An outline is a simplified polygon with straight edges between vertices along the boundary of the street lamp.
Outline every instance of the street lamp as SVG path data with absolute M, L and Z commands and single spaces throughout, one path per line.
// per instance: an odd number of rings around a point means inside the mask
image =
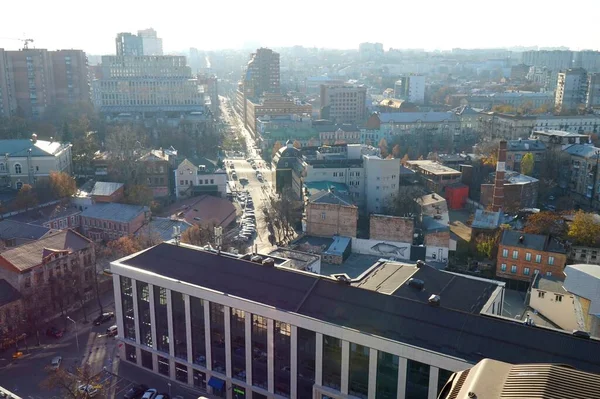
M 78 333 L 76 321 L 75 321 L 71 318 L 68 316 L 67 315 L 67 320 L 71 321 L 74 325 L 75 329 L 75 334 L 77 349 L 78 353 L 80 351 L 78 339 Z
M 167 383 L 169 390 L 169 396 L 172 396 L 171 391 L 171 384 L 169 381 L 168 384 Z

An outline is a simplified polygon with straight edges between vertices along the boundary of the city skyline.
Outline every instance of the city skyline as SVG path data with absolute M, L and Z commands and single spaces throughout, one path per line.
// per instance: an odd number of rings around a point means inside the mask
M 396 23 L 383 22 L 374 16 L 381 15 L 381 10 L 374 8 L 375 15 L 365 18 L 365 14 L 351 10 L 341 11 L 338 3 L 321 3 L 310 0 L 291 15 L 280 12 L 280 3 L 269 0 L 252 3 L 234 0 L 225 11 L 220 4 L 206 4 L 196 12 L 184 12 L 188 4 L 180 1 L 171 2 L 170 11 L 162 8 L 146 9 L 141 12 L 137 3 L 126 3 L 109 0 L 100 8 L 94 9 L 94 15 L 87 15 L 84 10 L 72 9 L 68 0 L 51 3 L 35 0 L 27 5 L 37 11 L 27 17 L 29 22 L 25 27 L 19 18 L 7 19 L 0 28 L 0 48 L 13 49 L 23 48 L 17 39 L 28 38 L 35 40 L 31 47 L 53 49 L 81 49 L 90 54 L 113 54 L 116 34 L 120 32 L 130 32 L 153 27 L 164 41 L 165 54 L 179 52 L 194 47 L 204 50 L 237 49 L 248 47 L 250 43 L 273 48 L 295 46 L 324 48 L 357 49 L 360 42 L 381 42 L 385 48 L 415 48 L 429 50 L 448 50 L 454 48 L 504 48 L 517 46 L 568 47 L 573 50 L 600 49 L 594 37 L 594 17 L 600 10 L 600 3 L 579 0 L 569 3 L 575 9 L 587 8 L 585 13 L 578 13 L 577 30 L 563 30 L 558 40 L 556 36 L 541 34 L 544 21 L 556 20 L 555 9 L 512 0 L 503 3 L 502 12 L 486 11 L 474 0 L 463 2 L 459 8 L 453 2 L 433 1 L 425 7 L 418 4 L 386 4 L 385 11 Z M 68 9 L 69 23 L 57 23 L 52 17 L 59 9 Z M 6 15 L 17 15 L 23 11 L 20 3 L 12 3 L 4 6 Z M 492 21 L 496 23 L 494 28 L 489 28 Z M 235 13 L 225 14 L 232 9 Z M 404 40 L 405 33 L 410 40 Z

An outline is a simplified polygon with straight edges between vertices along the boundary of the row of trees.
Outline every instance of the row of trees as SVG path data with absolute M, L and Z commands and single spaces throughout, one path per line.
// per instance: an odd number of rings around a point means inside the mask
M 33 187 L 27 183 L 23 185 L 12 203 L 0 205 L 0 213 L 4 213 L 10 211 L 24 210 L 26 211 L 33 208 L 40 203 L 45 203 L 54 200 L 64 200 L 75 194 L 77 190 L 75 180 L 69 175 L 63 172 L 55 172 L 51 172 L 48 180 L 41 180 Z
M 269 239 L 272 246 L 277 242 L 283 242 L 295 237 L 295 228 L 300 222 L 303 209 L 301 201 L 296 200 L 293 192 L 291 188 L 287 188 L 277 196 L 268 196 L 266 202 L 261 205 L 260 210 L 260 215 L 263 219 L 269 231 Z

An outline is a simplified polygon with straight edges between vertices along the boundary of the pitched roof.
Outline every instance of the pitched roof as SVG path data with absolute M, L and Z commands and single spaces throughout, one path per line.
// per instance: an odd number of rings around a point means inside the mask
M 355 207 L 355 206 L 349 196 L 345 194 L 329 190 L 323 190 L 309 197 L 309 202 L 315 204 L 328 204 L 335 205 L 348 206 Z
M 542 151 L 546 150 L 546 145 L 541 141 L 536 139 L 536 140 L 531 139 L 525 140 L 507 140 L 507 151 Z
M 30 211 L 13 216 L 11 219 L 16 221 L 38 225 L 42 225 L 47 222 L 58 219 L 78 214 L 81 212 L 77 207 L 69 205 L 65 206 L 58 204 L 52 204 L 47 206 L 30 210 Z
M 576 295 L 587 299 L 591 302 L 588 310 L 590 314 L 600 315 L 600 265 L 584 264 L 577 264 L 573 265 L 568 265 L 564 271 L 566 277 L 563 285 L 566 290 Z
M 0 279 L 0 307 L 15 301 L 21 298 L 20 292 L 11 285 L 8 281 L 4 279 Z
M 43 140 L 38 140 L 34 143 L 29 139 L 9 139 L 7 140 L 0 140 L 0 154 L 8 154 L 12 157 L 24 157 L 28 156 L 28 150 L 31 149 L 31 156 L 36 157 L 53 156 L 64 148 L 69 144 L 64 145 L 58 142 L 51 142 Z
M 22 272 L 41 263 L 45 253 L 49 250 L 66 250 L 77 251 L 91 246 L 91 241 L 72 230 L 62 230 L 48 235 L 42 239 L 10 249 L 0 254 L 0 263 L 13 267 L 17 271 Z
M 37 225 L 21 222 L 14 220 L 7 219 L 0 221 L 0 239 L 11 239 L 15 238 L 35 240 L 39 239 L 50 232 L 52 229 Z
M 230 224 L 236 218 L 236 210 L 234 206 L 229 200 L 209 195 L 204 195 L 195 198 L 195 201 L 188 203 L 189 207 L 183 211 L 185 220 L 191 224 L 211 223 L 212 222 L 224 227 Z
M 512 230 L 505 230 L 502 236 L 501 243 L 506 246 L 526 248 L 539 251 L 544 251 L 560 253 L 566 253 L 564 246 L 555 239 L 555 238 L 543 235 L 530 234 Z M 519 238 L 523 237 L 522 243 Z
M 149 234 L 158 234 L 163 242 L 172 239 L 173 227 L 179 227 L 181 234 L 193 225 L 184 220 L 173 219 L 169 218 L 161 217 L 153 217 L 151 221 L 145 225 L 135 233 L 136 235 Z
M 499 212 L 489 211 L 480 209 L 476 209 L 474 219 L 471 226 L 474 228 L 485 229 L 494 229 L 498 227 L 502 218 L 502 214 Z
M 91 192 L 91 195 L 96 196 L 110 196 L 125 185 L 123 183 L 113 182 L 96 182 Z
M 288 268 L 269 267 L 223 254 L 219 255 L 198 249 L 164 243 L 122 261 L 124 265 L 152 272 L 170 278 L 305 316 L 356 330 L 474 362 L 486 357 L 513 363 L 538 362 L 569 364 L 585 371 L 600 372 L 600 359 L 597 355 L 600 348 L 600 342 L 594 339 L 584 340 L 567 333 L 526 325 L 518 321 L 496 317 L 473 314 L 446 308 L 443 299 L 439 308 L 418 301 L 359 288 L 337 282 L 332 279 L 312 274 L 298 272 Z
M 81 216 L 91 218 L 100 219 L 118 222 L 129 222 L 140 214 L 150 210 L 146 207 L 141 205 L 135 205 L 115 203 L 98 203 L 90 206 L 81 213 Z
M 595 156 L 596 153 L 600 151 L 600 148 L 594 146 L 589 144 L 573 144 L 565 149 L 564 151 L 571 155 L 575 156 L 584 157 L 586 158 Z

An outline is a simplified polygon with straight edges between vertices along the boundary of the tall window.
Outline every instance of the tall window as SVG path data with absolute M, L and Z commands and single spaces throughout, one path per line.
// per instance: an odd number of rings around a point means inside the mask
M 15 174 L 21 174 L 22 172 L 22 168 L 20 164 L 18 163 L 17 162 L 14 166 L 15 170 Z
M 525 260 L 527 261 L 531 261 L 532 255 L 531 257 L 531 253 L 527 252 L 526 255 Z
M 231 313 L 230 317 L 231 325 L 231 356 L 233 377 L 241 381 L 245 382 L 246 378 L 246 360 L 245 337 L 245 312 L 242 310 L 231 308 Z
M 541 255 L 537 254 L 539 255 L 536 255 L 535 260 L 536 263 L 541 263 Z
M 4 163 L 0 163 L 0 172 L 5 172 L 5 165 Z
M 364 346 L 353 343 L 350 343 L 349 366 L 349 393 L 354 396 L 360 398 L 367 399 L 368 395 L 369 358 L 370 352 L 369 348 Z
M 135 325 L 134 304 L 132 280 L 128 277 L 120 276 L 121 291 L 122 309 L 123 320 L 124 330 L 124 338 L 129 339 L 135 341 L 136 337 L 135 332 Z
M 428 394 L 429 382 L 430 366 L 419 362 L 408 359 L 407 362 L 407 372 L 406 395 L 407 398 L 422 399 L 428 399 Z
M 172 290 L 171 294 L 172 312 L 173 334 L 175 357 L 182 359 L 187 360 L 187 348 L 186 325 L 185 307 L 183 294 Z
M 503 249 L 502 252 L 502 256 L 506 258 L 508 257 L 508 249 Z
M 300 398 L 308 398 L 312 397 L 312 388 L 315 381 L 315 371 L 316 337 L 315 332 L 297 327 L 297 397 Z
M 512 254 L 512 258 L 514 259 L 518 259 L 519 253 L 517 250 L 513 250 Z
M 226 361 L 225 356 L 225 339 L 224 320 L 225 314 L 223 305 L 211 302 L 209 307 L 210 311 L 211 352 L 212 364 L 212 370 L 220 373 L 225 374 Z
M 206 352 L 205 329 L 205 324 L 204 309 L 205 303 L 202 299 L 194 297 L 190 297 L 192 337 L 192 353 L 193 363 L 202 366 L 206 366 Z
M 442 369 L 440 367 L 438 374 L 438 391 L 437 389 L 438 396 L 444 386 L 448 381 L 452 375 L 453 373 L 454 372 L 448 370 Z
M 274 367 L 275 393 L 285 397 L 290 397 L 290 371 L 291 359 L 290 346 L 291 326 L 285 322 L 275 321 L 273 326 L 274 328 Z
M 340 339 L 325 335 L 323 335 L 323 385 L 338 390 L 340 389 L 341 379 L 341 352 L 342 342 Z
M 548 259 L 548 264 L 550 265 L 554 265 L 554 260 L 556 259 L 552 256 L 549 256 Z
M 523 274 L 527 276 L 530 274 L 530 268 L 526 267 L 523 270 Z
M 252 360 L 252 385 L 267 389 L 267 332 L 267 319 L 261 316 L 252 314 L 252 331 L 251 335 L 253 359 Z
M 512 265 L 511 268 L 511 273 L 517 273 L 517 267 L 516 265 Z
M 169 353 L 168 317 L 167 310 L 167 292 L 166 288 L 154 286 L 154 293 L 155 319 L 156 324 L 157 350 L 165 353 Z
M 376 399 L 396 399 L 398 395 L 397 394 L 398 379 L 399 357 L 382 351 L 378 351 L 376 386 Z
M 150 307 L 149 286 L 147 283 L 140 281 L 136 281 L 137 288 L 139 321 L 138 319 L 139 329 L 139 334 L 141 343 L 152 348 L 151 320 Z

